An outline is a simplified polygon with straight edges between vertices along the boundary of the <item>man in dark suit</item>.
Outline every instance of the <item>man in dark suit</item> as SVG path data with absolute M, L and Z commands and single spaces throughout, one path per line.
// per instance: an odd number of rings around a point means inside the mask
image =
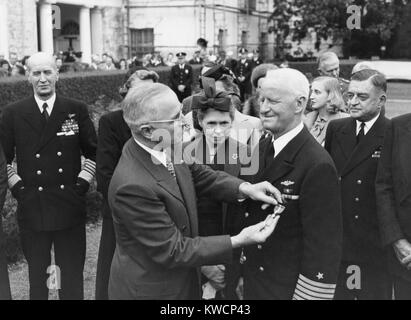
M 411 154 L 411 113 L 391 119 L 393 120 L 385 135 L 384 146 L 378 168 L 376 181 L 377 211 L 379 219 L 379 226 L 381 231 L 382 243 L 389 251 L 389 267 L 390 271 L 393 276 L 395 299 L 402 300 L 411 300 L 411 222 L 410 218 L 411 208 L 411 168 L 410 164 Z
M 177 59 L 177 64 L 171 68 L 170 79 L 170 84 L 172 89 L 176 94 L 180 102 L 181 102 L 186 98 L 191 95 L 192 90 L 191 88 L 193 81 L 193 72 L 192 67 L 188 64 L 186 64 L 186 52 L 181 52 L 176 54 Z
M 123 118 L 123 111 L 120 109 L 106 114 L 101 117 L 99 121 L 98 140 L 96 162 L 96 169 L 97 189 L 103 194 L 103 206 L 102 211 L 103 219 L 96 274 L 96 287 L 95 296 L 96 300 L 108 300 L 108 286 L 111 264 L 116 244 L 113 222 L 110 209 L 108 203 L 108 190 L 111 178 L 119 160 L 125 143 L 131 138 L 131 133 L 129 128 Z M 157 82 L 160 76 L 155 72 L 142 67 L 134 72 L 130 72 L 124 85 L 121 89 L 121 95 L 125 97 L 129 89 L 138 85 L 141 81 L 150 82 Z
M 250 81 L 253 68 L 253 63 L 247 57 L 248 50 L 244 48 L 239 49 L 238 57 L 239 59 L 235 69 L 234 73 L 237 78 L 239 82 L 240 94 L 241 101 L 244 102 L 251 95 L 252 91 L 251 83 Z
M 325 147 L 333 159 L 340 177 L 343 219 L 343 254 L 335 298 L 339 300 L 380 300 L 391 299 L 391 282 L 388 275 L 386 255 L 382 247 L 377 215 L 377 208 L 375 190 L 375 181 L 377 168 L 383 146 L 384 134 L 389 122 L 381 111 L 385 107 L 387 84 L 384 76 L 377 71 L 367 69 L 356 73 L 352 76 L 348 91 L 348 104 L 351 117 L 332 121 L 328 126 L 325 142 Z
M 0 300 L 10 300 L 11 298 L 10 286 L 8 274 L 7 262 L 5 252 L 5 236 L 3 232 L 2 225 L 2 218 L 0 214 Z M 1 145 L 0 146 L 0 213 L 2 209 L 5 201 L 7 190 L 7 164 Z
M 255 49 L 254 51 L 253 49 L 253 57 L 252 61 L 253 65 L 253 69 L 258 66 L 264 63 L 260 55 L 260 53 L 259 49 Z
M 183 158 L 177 156 L 182 135 L 183 118 L 180 104 L 175 94 L 166 85 L 145 83 L 130 90 L 123 102 L 123 110 L 124 118 L 131 130 L 133 136 L 125 145 L 118 165 L 113 175 L 109 189 L 109 203 L 112 211 L 117 243 L 110 274 L 109 291 L 109 299 L 199 299 L 199 279 L 197 266 L 219 264 L 231 261 L 232 249 L 244 245 L 264 241 L 273 231 L 277 220 L 272 218 L 242 231 L 235 236 L 198 237 L 198 221 L 195 196 L 212 195 L 217 199 L 234 202 L 247 196 L 276 206 L 277 201 L 266 193 L 272 193 L 277 200 L 282 201 L 279 191 L 266 182 L 252 185 L 222 172 L 218 173 L 203 165 L 196 164 L 189 155 Z M 166 151 L 173 147 L 174 158 Z
M 33 85 L 34 96 L 15 103 L 5 108 L 2 115 L 0 137 L 8 165 L 8 182 L 13 195 L 18 201 L 18 222 L 23 252 L 28 263 L 31 299 L 48 299 L 48 288 L 62 289 L 58 293 L 61 299 L 83 299 L 83 271 L 85 259 L 86 243 L 85 221 L 86 215 L 85 195 L 94 176 L 95 171 L 96 135 L 94 127 L 88 113 L 87 105 L 78 101 L 65 98 L 55 93 L 55 85 L 59 78 L 54 59 L 51 55 L 39 52 L 30 57 L 27 62 L 29 81 Z M 51 265 L 51 250 L 54 246 L 55 265 Z M 17 173 L 13 168 L 12 163 L 15 156 L 17 160 Z M 86 159 L 82 167 L 81 155 Z
M 298 70 L 285 68 L 267 71 L 266 77 L 262 79 L 260 92 L 262 100 L 260 115 L 264 128 L 270 132 L 272 136 L 262 139 L 259 144 L 259 150 L 253 155 L 260 160 L 258 173 L 250 180 L 255 183 L 266 179 L 281 191 L 285 200 L 285 210 L 282 214 L 274 234 L 262 245 L 246 247 L 242 258 L 244 270 L 244 298 L 261 300 L 320 299 L 333 299 L 341 256 L 342 221 L 341 214 L 341 204 L 337 173 L 332 160 L 328 154 L 309 133 L 302 123 L 302 114 L 308 98 L 309 86 L 307 78 Z M 259 204 L 249 200 L 244 215 L 248 224 L 252 224 L 265 217 L 266 213 L 260 209 Z
M 195 51 L 193 58 L 189 61 L 189 64 L 194 65 L 199 65 L 203 64 L 203 60 L 200 56 L 200 51 L 196 50 L 198 51 Z

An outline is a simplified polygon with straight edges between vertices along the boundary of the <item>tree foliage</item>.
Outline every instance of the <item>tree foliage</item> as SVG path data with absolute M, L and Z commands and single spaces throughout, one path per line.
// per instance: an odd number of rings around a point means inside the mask
M 409 1 L 407 0 L 312 0 L 308 1 L 298 0 L 275 0 L 271 19 L 274 23 L 270 31 L 275 32 L 284 39 L 292 32 L 292 40 L 300 40 L 305 37 L 309 28 L 314 28 L 318 37 L 326 39 L 331 35 L 337 38 L 342 38 L 346 41 L 345 46 L 351 48 L 350 41 L 359 42 L 365 39 L 376 46 L 385 45 L 390 43 L 394 37 L 398 29 L 405 7 Z M 347 18 L 350 16 L 347 13 L 347 7 L 352 4 L 358 5 L 361 9 L 361 30 L 349 30 L 346 25 Z

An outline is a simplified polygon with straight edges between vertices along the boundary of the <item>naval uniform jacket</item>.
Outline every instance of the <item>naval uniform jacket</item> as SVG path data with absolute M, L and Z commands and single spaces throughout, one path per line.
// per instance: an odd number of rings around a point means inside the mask
M 190 66 L 187 62 L 181 70 L 180 65 L 176 65 L 171 68 L 170 78 L 170 82 L 172 90 L 178 95 L 180 95 L 184 97 L 187 97 L 191 95 L 191 88 L 193 81 L 193 70 L 191 66 Z M 185 89 L 184 92 L 180 92 L 178 89 L 179 84 L 180 85 L 185 85 Z
M 243 265 L 244 269 L 244 299 L 270 300 L 311 299 L 333 299 L 341 259 L 342 241 L 342 226 L 340 192 L 336 169 L 330 156 L 304 127 L 302 131 L 286 145 L 274 159 L 272 137 L 261 140 L 254 155 L 259 157 L 259 173 L 250 181 L 254 183 L 268 181 L 284 194 L 294 199 L 288 200 L 274 232 L 263 245 L 254 245 L 244 248 L 245 261 Z M 272 207 L 264 212 L 261 208 L 261 203 L 247 200 L 247 210 L 244 214 L 249 226 L 265 219 L 268 213 L 272 213 Z
M 18 221 L 20 226 L 36 231 L 54 231 L 69 228 L 85 222 L 86 212 L 85 197 L 78 194 L 74 188 L 82 168 L 81 161 L 82 154 L 90 163 L 94 164 L 96 152 L 96 133 L 88 112 L 88 108 L 84 103 L 57 95 L 52 112 L 45 127 L 41 113 L 33 96 L 10 105 L 4 109 L 2 114 L 0 136 L 7 162 L 10 166 L 16 155 L 17 173 L 26 188 L 18 200 Z
M 331 121 L 328 126 L 325 142 L 325 149 L 329 152 L 335 163 L 341 184 L 342 209 L 343 217 L 343 261 L 350 262 L 380 264 L 386 263 L 382 247 L 377 215 L 375 188 L 375 183 L 377 168 L 383 148 L 383 143 L 385 131 L 390 121 L 381 114 L 374 124 L 360 142 L 356 145 L 356 137 L 357 129 L 356 120 L 350 117 Z

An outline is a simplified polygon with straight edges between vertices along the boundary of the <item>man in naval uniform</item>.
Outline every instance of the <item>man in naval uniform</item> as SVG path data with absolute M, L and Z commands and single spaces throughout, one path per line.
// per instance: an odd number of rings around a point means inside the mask
M 186 98 L 191 95 L 192 91 L 191 87 L 193 82 L 193 70 L 191 66 L 186 63 L 186 52 L 181 52 L 176 55 L 178 59 L 177 64 L 171 68 L 170 79 L 171 88 L 176 94 L 180 102 L 181 102 Z

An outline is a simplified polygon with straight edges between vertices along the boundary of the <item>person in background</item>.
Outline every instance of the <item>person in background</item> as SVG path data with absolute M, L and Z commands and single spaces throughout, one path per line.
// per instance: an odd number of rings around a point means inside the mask
M 254 94 L 245 102 L 242 112 L 243 114 L 259 118 L 259 112 L 260 108 L 259 103 L 259 88 L 261 84 L 260 80 L 265 77 L 268 70 L 274 70 L 278 68 L 275 64 L 261 64 L 254 68 L 250 79 L 253 89 Z
M 119 62 L 120 70 L 128 70 L 128 65 L 126 59 L 122 58 Z
M 235 113 L 235 109 L 231 102 L 230 96 L 225 92 L 216 90 L 215 79 L 202 77 L 202 83 L 204 90 L 201 94 L 193 96 L 192 107 L 196 111 L 197 120 L 201 129 L 201 134 L 185 148 L 193 151 L 197 163 L 205 164 L 214 170 L 223 171 L 236 177 L 240 177 L 242 166 L 248 165 L 249 151 L 246 146 L 231 138 L 230 133 Z M 226 234 L 234 235 L 241 231 L 239 227 L 241 218 L 237 213 L 239 204 L 228 204 L 211 197 L 202 196 L 197 199 L 199 226 L 199 236 L 212 236 Z M 218 265 L 216 266 L 203 266 L 201 269 L 204 276 L 203 295 L 204 299 L 223 298 L 223 290 L 228 279 L 225 273 L 226 268 L 231 270 L 230 266 Z M 232 283 L 236 281 L 229 281 L 230 291 L 234 292 Z M 239 258 L 239 253 L 236 253 L 234 259 Z M 207 103 L 213 97 L 213 103 Z
M 180 52 L 176 55 L 178 59 L 178 64 L 172 67 L 170 73 L 170 86 L 177 96 L 181 102 L 187 97 L 191 96 L 192 89 L 191 87 L 193 83 L 193 70 L 191 66 L 186 63 L 186 52 Z
M 171 67 L 175 65 L 176 64 L 175 60 L 174 55 L 171 51 L 167 56 L 167 58 L 165 62 L 165 65 Z
M 5 235 L 3 231 L 2 224 L 2 217 L 0 213 L 0 300 L 10 300 L 11 298 L 10 285 L 8 273 L 8 266 L 6 257 L 5 244 Z M 6 196 L 7 192 L 7 183 L 8 179 L 7 172 L 7 163 L 1 145 L 0 146 L 0 212 L 2 211 Z
M 393 280 L 394 296 L 396 300 L 411 300 L 411 222 L 410 218 L 411 206 L 411 167 L 410 163 L 411 155 L 411 114 L 409 113 L 392 119 L 391 126 L 387 129 L 377 173 L 376 186 L 377 212 L 383 247 L 389 251 L 389 270 Z
M 234 79 L 230 70 L 221 65 L 215 65 L 202 74 L 205 77 L 213 78 L 216 82 L 216 87 L 218 91 L 224 91 L 230 96 L 232 104 L 235 109 L 235 113 L 231 131 L 230 132 L 230 137 L 244 145 L 247 145 L 252 150 L 257 145 L 262 132 L 262 125 L 259 118 L 254 117 L 243 114 L 238 110 L 241 108 L 240 94 L 238 86 L 235 84 Z M 199 125 L 197 121 L 196 110 L 193 110 L 185 115 L 185 119 L 192 129 L 190 133 L 192 139 L 196 134 L 195 129 L 200 129 Z M 191 111 L 192 97 L 189 97 L 183 101 L 183 106 L 188 104 Z
M 261 56 L 260 57 L 260 53 L 259 49 L 255 49 L 254 51 L 253 49 L 253 54 L 252 58 L 253 68 L 254 68 L 262 64 L 263 63 L 264 63 Z
M 203 60 L 200 56 L 200 52 L 198 49 L 196 52 L 195 50 L 193 57 L 189 62 L 189 64 L 194 65 L 203 64 Z
M 371 63 L 366 61 L 362 61 L 360 62 L 359 62 L 355 65 L 354 66 L 351 74 L 353 74 L 359 71 L 366 69 L 370 69 L 372 70 L 373 68 Z
M 384 134 L 391 124 L 382 111 L 387 99 L 387 83 L 385 78 L 379 71 L 364 69 L 352 75 L 347 94 L 350 117 L 331 121 L 328 126 L 325 141 L 325 148 L 329 153 L 334 161 L 340 181 L 342 205 L 343 227 L 342 258 L 335 296 L 335 300 L 388 300 L 392 298 L 392 282 L 389 275 L 387 265 L 387 253 L 383 245 L 377 213 L 377 202 L 375 185 L 377 169 L 384 146 Z M 383 228 L 388 229 L 392 227 L 384 224 Z
M 91 63 L 89 67 L 92 70 L 99 70 L 100 68 L 100 66 L 99 66 L 101 62 L 100 61 L 99 55 L 95 54 L 94 53 L 91 57 Z
M 346 106 L 340 90 L 339 81 L 335 78 L 326 76 L 322 76 L 314 79 L 311 85 L 311 90 L 310 97 L 312 112 L 307 113 L 304 118 L 304 123 L 310 132 L 319 143 L 324 147 L 326 133 L 328 124 L 333 120 L 350 117 L 346 110 Z
M 61 67 L 63 66 L 63 62 L 62 58 L 57 57 L 56 60 L 56 66 L 58 71 L 61 72 Z
M 63 300 L 80 300 L 84 298 L 83 275 L 86 251 L 86 194 L 94 177 L 97 139 L 93 123 L 90 118 L 87 105 L 79 101 L 63 97 L 56 92 L 56 86 L 59 76 L 54 57 L 48 53 L 39 52 L 32 55 L 27 61 L 27 69 L 28 80 L 32 86 L 33 92 L 31 96 L 8 106 L 2 110 L 0 125 L 0 139 L 7 162 L 8 184 L 13 196 L 18 202 L 17 213 L 22 249 L 28 263 L 30 290 L 30 299 L 47 301 L 50 287 L 47 281 L 52 271 L 61 275 L 53 286 L 59 289 L 59 297 Z M 55 263 L 52 264 L 51 249 L 54 248 Z M 17 162 L 17 171 L 12 165 L 14 158 Z
M 247 57 L 248 50 L 242 47 L 239 51 L 238 56 L 239 60 L 237 64 L 236 68 L 234 72 L 236 77 L 238 81 L 238 85 L 240 90 L 240 98 L 242 103 L 251 95 L 252 91 L 250 80 L 253 67 L 252 63 Z
M 105 114 L 99 119 L 98 140 L 96 162 L 96 169 L 97 189 L 103 196 L 103 203 L 102 214 L 103 218 L 101 235 L 97 265 L 95 295 L 96 300 L 108 300 L 108 285 L 111 265 L 116 243 L 113 222 L 111 212 L 108 203 L 108 190 L 111 178 L 120 158 L 124 145 L 131 137 L 131 133 L 129 128 L 123 118 L 123 111 L 120 109 Z M 159 75 L 155 72 L 142 67 L 138 67 L 127 72 L 125 84 L 121 87 L 119 93 L 124 98 L 129 90 L 143 82 L 151 82 L 156 83 L 159 79 Z
M 0 68 L 6 76 L 9 76 L 10 74 L 10 65 L 8 61 L 6 60 L 0 60 Z

